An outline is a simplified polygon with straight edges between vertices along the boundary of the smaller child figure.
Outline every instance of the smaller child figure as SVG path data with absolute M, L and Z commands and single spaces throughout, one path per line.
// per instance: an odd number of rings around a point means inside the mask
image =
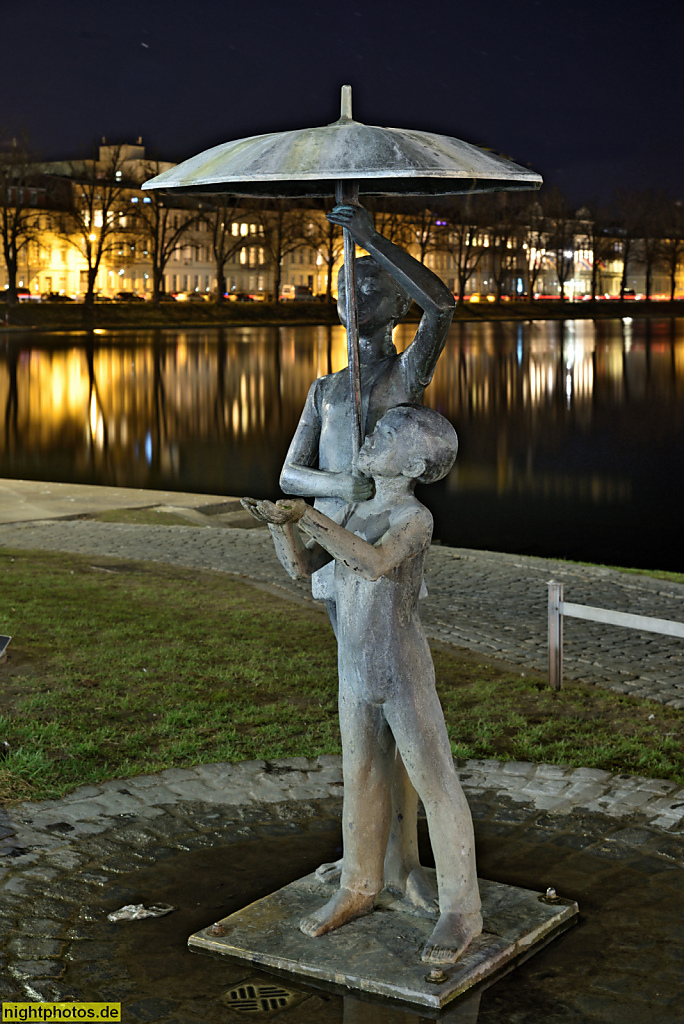
M 333 520 L 300 499 L 273 503 L 243 499 L 243 505 L 257 518 L 269 523 L 279 559 L 291 576 L 302 579 L 334 559 L 334 586 L 338 623 L 339 709 L 343 751 L 344 790 L 343 827 L 344 858 L 339 890 L 319 911 L 299 923 L 304 933 L 315 938 L 371 911 L 383 884 L 383 864 L 391 823 L 390 793 L 396 744 L 410 778 L 424 804 L 436 866 L 440 915 L 421 957 L 426 963 L 453 963 L 482 928 L 471 815 L 456 773 L 441 706 L 436 692 L 433 662 L 418 612 L 418 602 L 432 531 L 432 514 L 414 497 L 415 482 L 435 482 L 447 474 L 457 454 L 457 437 L 451 425 L 440 414 L 421 406 L 400 405 L 385 413 L 362 447 L 357 467 L 375 482 L 374 498 L 345 506 Z

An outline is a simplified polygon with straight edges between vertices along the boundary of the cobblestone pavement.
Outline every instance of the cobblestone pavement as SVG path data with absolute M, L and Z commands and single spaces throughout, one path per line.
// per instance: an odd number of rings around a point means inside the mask
M 547 671 L 547 583 L 551 578 L 564 583 L 566 600 L 684 622 L 684 585 L 611 570 L 543 559 L 434 545 L 429 555 L 426 578 L 429 593 L 421 613 L 430 637 L 516 664 L 523 670 Z M 58 520 L 0 525 L 0 547 L 52 549 L 91 555 L 162 561 L 186 567 L 221 570 L 275 587 L 310 601 L 309 584 L 290 581 L 276 560 L 267 530 L 245 529 L 225 524 L 232 516 L 204 515 L 197 510 L 184 513 L 198 526 L 141 526 L 81 520 Z M 684 710 L 684 641 L 655 634 L 565 619 L 564 676 L 652 700 Z
M 317 861 L 337 854 L 342 776 L 340 757 L 324 756 L 310 762 L 303 758 L 199 766 L 81 788 L 63 800 L 24 804 L 0 815 L 0 1000 L 121 1000 L 126 1021 L 157 1021 L 161 1024 L 196 1024 L 234 1019 L 224 1008 L 226 991 L 256 972 L 253 967 L 189 955 L 184 947 L 188 934 L 267 892 L 280 871 L 310 870 Z M 473 813 L 481 874 L 543 891 L 549 885 L 580 902 L 582 924 L 484 993 L 478 1010 L 454 1011 L 453 1022 L 540 1024 L 555 1021 L 680 1022 L 679 1001 L 684 944 L 680 902 L 684 875 L 684 791 L 667 782 L 611 775 L 597 770 L 475 760 L 463 764 L 459 772 Z M 397 1024 L 394 1010 L 305 990 L 308 999 L 278 1016 L 285 1024 Z M 178 907 L 169 918 L 121 925 L 109 924 L 105 915 L 125 903 L 161 900 Z M 401 1012 L 401 1021 L 423 1021 L 425 1017 Z

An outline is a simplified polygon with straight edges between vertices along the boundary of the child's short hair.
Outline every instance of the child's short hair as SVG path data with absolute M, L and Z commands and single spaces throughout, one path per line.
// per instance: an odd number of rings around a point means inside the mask
M 405 316 L 411 305 L 411 299 L 406 290 L 370 256 L 355 258 L 355 265 L 357 273 L 363 275 L 367 268 L 375 273 L 395 292 L 397 299 L 397 314 L 393 322 L 397 323 Z M 345 269 L 343 264 L 338 273 L 338 290 L 345 285 Z
M 423 474 L 417 478 L 420 483 L 429 484 L 437 481 L 446 476 L 454 464 L 458 450 L 458 438 L 453 426 L 445 417 L 433 410 L 422 405 L 402 404 L 387 411 L 382 417 L 380 422 L 390 419 L 398 421 L 397 426 L 402 432 L 401 444 L 406 448 L 407 458 L 420 458 L 425 462 L 426 468 Z

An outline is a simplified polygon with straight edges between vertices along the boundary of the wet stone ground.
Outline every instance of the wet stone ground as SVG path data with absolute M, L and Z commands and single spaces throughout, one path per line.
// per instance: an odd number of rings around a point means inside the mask
M 171 805 L 152 820 L 124 814 L 107 832 L 78 837 L 72 866 L 64 853 L 46 853 L 19 873 L 10 872 L 0 895 L 0 1000 L 114 1000 L 123 1003 L 123 1021 L 169 1024 L 229 1024 L 240 1020 L 275 1019 L 280 1024 L 407 1024 L 432 1019 L 427 1011 L 361 1000 L 267 975 L 248 965 L 187 952 L 188 935 L 339 855 L 341 803 L 331 799 L 251 805 L 239 808 L 184 802 Z M 479 874 L 490 879 L 542 890 L 551 885 L 580 904 L 580 923 L 506 976 L 443 1012 L 441 1019 L 458 1024 L 543 1024 L 568 1021 L 625 1024 L 684 1024 L 682 985 L 684 978 L 684 837 L 649 826 L 639 814 L 618 819 L 580 809 L 564 814 L 543 811 L 493 792 L 470 796 L 477 836 Z M 106 913 L 132 902 L 168 902 L 178 909 L 163 918 L 113 924 L 106 921 Z M 422 823 L 423 860 L 429 863 L 429 848 Z

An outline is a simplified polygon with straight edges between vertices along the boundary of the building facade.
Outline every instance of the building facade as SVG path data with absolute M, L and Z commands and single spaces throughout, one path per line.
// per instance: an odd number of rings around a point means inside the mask
M 16 284 L 25 297 L 58 296 L 83 299 L 92 275 L 95 298 L 109 300 L 123 292 L 146 300 L 153 296 L 156 278 L 161 292 L 185 300 L 215 296 L 219 285 L 217 251 L 224 255 L 223 272 L 227 297 L 271 298 L 278 278 L 281 298 L 325 295 L 330 275 L 333 295 L 342 255 L 339 239 L 335 248 L 322 211 L 280 211 L 289 221 L 277 247 L 267 216 L 257 207 L 218 207 L 206 198 L 165 198 L 141 191 L 142 182 L 173 165 L 149 159 L 140 139 L 135 145 L 112 146 L 103 139 L 96 159 L 38 165 L 21 187 L 6 176 L 0 184 L 0 205 L 23 204 L 29 224 L 19 254 Z M 393 214 L 394 238 L 439 275 L 454 293 L 472 301 L 546 296 L 580 300 L 590 296 L 619 297 L 622 288 L 629 297 L 644 297 L 648 285 L 651 298 L 670 298 L 673 268 L 665 266 L 666 237 L 658 242 L 660 254 L 643 239 L 629 239 L 617 229 L 597 232 L 586 207 L 561 221 L 545 215 L 538 201 L 530 200 L 526 220 L 509 221 L 478 215 L 471 224 L 437 215 L 418 226 L 411 215 Z M 676 265 L 674 297 L 684 297 L 684 265 Z M 7 268 L 0 263 L 0 294 L 8 285 Z

